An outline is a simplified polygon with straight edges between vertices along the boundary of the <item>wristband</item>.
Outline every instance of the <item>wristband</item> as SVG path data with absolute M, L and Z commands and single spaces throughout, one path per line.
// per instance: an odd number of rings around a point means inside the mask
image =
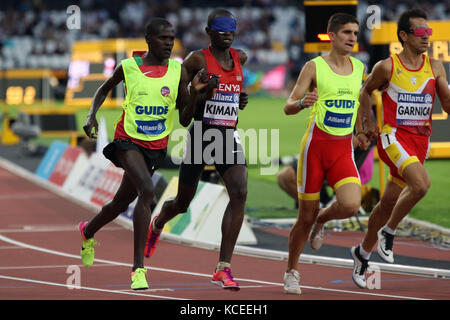
M 303 98 L 299 100 L 298 106 L 300 110 L 303 110 L 305 108 L 302 103 L 303 103 L 304 97 Z

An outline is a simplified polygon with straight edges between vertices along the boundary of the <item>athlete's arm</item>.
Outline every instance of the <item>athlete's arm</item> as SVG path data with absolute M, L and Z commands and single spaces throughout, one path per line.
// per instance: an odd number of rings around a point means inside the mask
M 446 112 L 450 114 L 450 91 L 449 86 L 447 82 L 446 73 L 442 62 L 437 60 L 431 59 L 432 66 L 436 79 L 436 87 L 437 93 L 442 105 L 442 107 Z
M 361 127 L 361 117 L 359 117 L 359 111 L 357 114 L 357 119 L 355 123 L 355 127 L 356 133 L 354 134 L 352 142 L 353 142 L 353 146 L 354 148 L 358 147 L 362 149 L 363 150 L 367 150 L 370 145 L 370 140 L 369 139 L 364 133 L 361 129 L 359 131 L 356 127 L 356 123 L 359 123 L 358 127 Z M 364 67 L 363 75 L 363 79 L 365 73 L 366 67 Z M 369 98 L 369 102 L 370 106 L 372 104 Z
M 296 83 L 285 104 L 284 109 L 285 114 L 290 115 L 295 114 L 302 110 L 303 108 L 307 108 L 312 106 L 318 98 L 317 94 L 316 81 L 316 69 L 314 61 L 308 61 L 304 66 L 301 71 L 299 75 Z M 301 109 L 299 105 L 301 99 L 302 103 Z M 311 92 L 306 93 L 309 89 Z
M 185 127 L 189 125 L 195 113 L 195 107 L 199 98 L 200 94 L 199 92 L 208 86 L 208 82 L 209 78 L 206 72 L 206 64 L 202 54 L 197 51 L 190 53 L 183 63 L 181 68 L 181 72 L 179 88 L 179 92 L 177 100 L 177 107 L 179 110 L 179 122 Z M 190 89 L 188 92 L 188 86 L 189 82 L 191 83 Z
M 371 96 L 373 91 L 382 87 L 388 83 L 390 78 L 392 65 L 390 58 L 377 62 L 374 67 L 371 73 L 364 83 L 361 89 L 359 99 L 360 104 L 355 125 L 356 134 L 363 132 L 370 140 L 378 136 L 378 126 L 371 118 Z
M 97 90 L 94 95 L 85 125 L 83 127 L 84 131 L 89 138 L 96 138 L 98 133 L 98 123 L 96 119 L 96 114 L 99 109 L 105 100 L 110 91 L 115 87 L 122 81 L 124 80 L 124 76 L 123 69 L 120 63 L 115 69 L 113 73 Z M 94 127 L 94 132 L 91 131 Z
M 242 67 L 245 64 L 248 58 L 247 54 L 242 50 L 240 49 L 235 50 L 237 51 L 240 61 Z
M 193 114 L 193 107 L 189 105 L 190 99 L 188 88 L 188 75 L 186 69 L 184 65 L 182 65 L 181 68 L 180 82 L 178 88 L 178 94 L 176 104 L 176 106 L 179 112 L 179 122 L 185 127 L 189 124 L 192 118 Z
M 246 91 L 241 90 L 239 102 L 239 109 L 243 111 L 248 103 L 248 95 Z M 239 49 L 237 51 L 239 56 L 241 67 L 246 63 L 248 57 L 246 53 L 243 51 Z
M 188 55 L 183 62 L 183 65 L 186 69 L 188 82 L 192 81 L 195 76 L 202 68 L 206 68 L 206 62 L 204 56 L 201 51 L 197 50 L 199 51 L 194 51 L 188 54 Z

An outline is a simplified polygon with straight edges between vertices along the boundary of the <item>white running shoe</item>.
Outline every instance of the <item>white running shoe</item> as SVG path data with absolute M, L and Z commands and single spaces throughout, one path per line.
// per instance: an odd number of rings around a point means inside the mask
M 287 272 L 285 272 L 283 281 L 284 283 L 284 293 L 291 294 L 301 294 L 301 289 L 299 283 L 300 276 L 298 271 L 293 269 L 292 269 Z
M 322 245 L 324 237 L 324 224 L 319 224 L 316 222 L 313 226 L 310 236 L 310 245 L 313 250 L 319 250 Z
M 389 263 L 394 263 L 393 246 L 393 241 L 395 236 L 388 233 L 384 230 L 380 229 L 377 234 L 378 236 L 378 240 L 377 251 L 381 259 Z
M 354 282 L 358 287 L 362 288 L 366 288 L 366 284 L 365 271 L 367 270 L 368 266 L 368 260 L 364 259 L 360 254 L 360 249 L 359 245 L 351 248 L 350 252 L 352 257 L 354 261 L 352 278 Z

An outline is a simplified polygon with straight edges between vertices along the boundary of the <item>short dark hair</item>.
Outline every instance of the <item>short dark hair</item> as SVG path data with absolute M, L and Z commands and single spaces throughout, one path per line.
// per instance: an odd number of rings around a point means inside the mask
M 160 18 L 156 17 L 158 18 L 153 18 L 146 24 L 144 33 L 146 38 L 148 37 L 146 36 L 152 36 L 158 34 L 161 30 L 162 27 L 173 27 L 171 23 L 167 20 L 163 18 Z
M 357 18 L 354 16 L 350 14 L 344 13 L 335 13 L 329 18 L 327 28 L 327 32 L 330 32 L 337 33 L 342 25 L 344 25 L 348 23 L 356 23 L 359 27 L 359 22 Z
M 410 18 L 422 18 L 426 20 L 428 20 L 427 15 L 422 9 L 416 8 L 412 8 L 402 13 L 397 23 L 397 35 L 398 39 L 402 45 L 402 47 L 404 43 L 400 36 L 400 31 L 404 31 L 408 33 L 411 27 L 411 23 Z
M 233 14 L 229 11 L 225 9 L 221 8 L 216 8 L 218 9 L 214 9 L 208 16 L 207 25 L 209 27 L 211 27 L 212 22 L 216 17 L 221 16 L 230 16 L 234 18 Z

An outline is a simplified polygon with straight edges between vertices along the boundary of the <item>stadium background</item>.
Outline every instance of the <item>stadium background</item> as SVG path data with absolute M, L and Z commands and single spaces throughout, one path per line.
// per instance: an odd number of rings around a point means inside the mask
M 47 148 L 56 139 L 80 143 L 82 126 L 92 95 L 120 58 L 125 58 L 132 48 L 127 45 L 138 43 L 139 48 L 145 47 L 142 36 L 145 23 L 153 16 L 165 17 L 175 25 L 177 41 L 173 56 L 182 59 L 191 51 L 207 46 L 208 40 L 204 31 L 207 15 L 213 7 L 225 7 L 235 14 L 238 24 L 234 47 L 244 49 L 250 55 L 245 72 L 245 84 L 250 95 L 248 108 L 240 114 L 239 126 L 244 129 L 253 128 L 280 129 L 279 159 L 290 159 L 298 152 L 299 142 L 306 124 L 306 116 L 285 117 L 282 110 L 286 98 L 303 64 L 318 53 L 306 53 L 303 49 L 305 34 L 305 17 L 303 1 L 178 1 L 174 0 L 158 1 L 15 1 L 5 0 L 0 3 L 0 102 L 2 109 L 2 156 L 12 154 L 33 172 Z M 423 8 L 431 20 L 447 21 L 450 17 L 450 1 L 358 1 L 357 16 L 361 22 L 361 35 L 359 41 L 359 51 L 354 54 L 365 63 L 370 71 L 374 62 L 389 55 L 389 45 L 376 46 L 371 44 L 371 30 L 366 28 L 367 7 L 374 4 L 380 7 L 383 22 L 395 21 L 403 10 L 415 6 Z M 261 163 L 249 167 L 249 191 L 246 212 L 250 217 L 262 218 L 295 217 L 297 213 L 292 200 L 277 187 L 275 175 L 260 176 Z M 441 173 L 447 171 L 449 163 L 445 156 L 428 161 L 426 166 L 430 173 L 432 186 L 425 199 L 412 211 L 410 216 L 450 228 L 450 203 L 446 194 L 448 179 Z M 36 116 L 41 126 L 39 136 L 24 142 L 11 132 L 10 127 L 21 114 Z M 120 85 L 98 114 L 110 124 L 119 114 L 122 91 Z M 94 55 L 87 64 L 83 43 L 105 43 L 100 58 Z M 80 10 L 80 28 L 69 29 L 67 23 L 72 14 L 66 8 L 76 4 Z M 380 187 L 379 168 L 377 160 L 371 184 L 375 189 Z M 177 170 L 167 168 L 160 171 L 168 180 L 177 174 Z M 87 76 L 83 90 L 78 90 L 78 82 Z M 448 49 L 439 58 L 447 63 L 449 59 Z M 441 134 L 439 141 L 448 141 L 448 131 Z M 111 139 L 114 130 L 109 125 L 108 134 Z M 118 46 L 116 39 L 127 39 Z M 284 160 L 282 166 L 290 161 Z

